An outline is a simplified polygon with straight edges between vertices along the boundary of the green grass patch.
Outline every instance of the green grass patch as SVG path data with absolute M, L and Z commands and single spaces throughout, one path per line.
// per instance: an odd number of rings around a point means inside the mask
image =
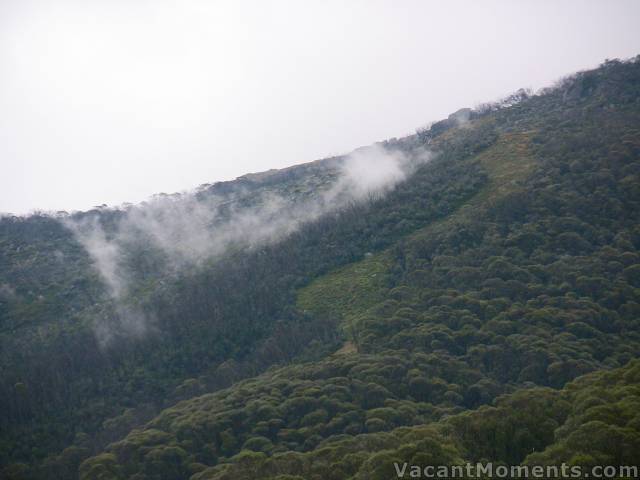
M 319 277 L 298 292 L 297 307 L 312 314 L 329 316 L 340 319 L 344 328 L 348 330 L 353 324 L 353 320 L 381 301 L 385 299 L 387 291 L 385 278 L 391 263 L 387 249 L 376 254 L 368 256 L 362 260 L 339 268 L 323 276 Z M 412 236 L 432 235 L 442 230 L 450 227 L 452 223 L 465 222 L 477 214 L 479 209 L 486 209 L 502 197 L 517 190 L 535 167 L 535 161 L 530 153 L 529 146 L 531 132 L 503 134 L 492 146 L 469 161 L 479 162 L 488 173 L 490 178 L 487 186 L 455 212 L 447 217 L 434 222 L 412 234 Z

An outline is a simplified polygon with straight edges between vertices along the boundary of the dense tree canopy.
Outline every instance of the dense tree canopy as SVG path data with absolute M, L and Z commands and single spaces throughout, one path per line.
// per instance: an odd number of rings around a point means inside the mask
M 595 70 L 581 73 L 536 96 L 522 90 L 500 103 L 455 115 L 414 135 L 385 144 L 412 157 L 428 148 L 437 155 L 389 192 L 347 206 L 306 224 L 279 242 L 231 250 L 191 270 L 166 275 L 160 255 L 151 249 L 132 250 L 127 267 L 137 275 L 124 305 L 154 319 L 153 330 L 141 339 L 120 335 L 116 344 L 101 349 L 94 333 L 95 322 L 122 314 L 122 306 L 109 297 L 83 249 L 58 219 L 47 215 L 0 219 L 0 457 L 7 478 L 155 479 L 308 478 L 391 478 L 395 462 L 442 465 L 484 460 L 507 464 L 634 464 L 640 451 L 639 391 L 640 305 L 640 61 L 608 62 Z M 295 197 L 301 178 L 313 177 L 314 189 L 333 178 L 330 169 L 316 166 L 270 180 L 260 188 L 282 188 Z M 96 216 L 107 231 L 122 212 L 105 210 L 80 214 Z

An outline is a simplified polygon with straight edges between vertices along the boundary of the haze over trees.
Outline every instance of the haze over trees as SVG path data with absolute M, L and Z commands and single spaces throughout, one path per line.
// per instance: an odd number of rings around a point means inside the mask
M 0 218 L 0 461 L 4 478 L 121 479 L 383 479 L 395 477 L 394 463 L 451 465 L 485 460 L 507 465 L 632 465 L 640 460 L 640 129 L 640 57 L 627 61 L 607 61 L 595 70 L 578 73 L 537 94 L 522 90 L 494 104 L 460 111 L 408 137 L 390 140 L 356 153 L 203 187 L 186 196 L 166 196 L 126 209 L 100 209 L 68 215 Z

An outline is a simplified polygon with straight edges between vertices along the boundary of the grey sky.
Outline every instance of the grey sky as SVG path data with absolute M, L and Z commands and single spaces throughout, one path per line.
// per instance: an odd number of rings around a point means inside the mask
M 412 133 L 415 128 L 465 106 L 496 99 L 521 87 L 540 88 L 575 70 L 594 67 L 606 58 L 627 58 L 640 53 L 640 1 L 354 1 L 235 1 L 103 0 L 0 0 L 0 212 L 24 213 L 33 210 L 86 209 L 94 205 L 141 201 L 155 193 L 181 191 L 204 183 L 235 178 L 244 173 L 278 168 L 348 151 L 382 139 Z

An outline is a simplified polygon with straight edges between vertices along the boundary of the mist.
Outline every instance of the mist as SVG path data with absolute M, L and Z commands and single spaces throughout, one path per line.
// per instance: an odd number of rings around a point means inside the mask
M 425 150 L 410 155 L 376 144 L 358 150 L 331 163 L 327 161 L 326 172 L 332 180 L 329 185 L 314 192 L 307 198 L 297 198 L 260 190 L 254 191 L 245 187 L 226 195 L 208 194 L 201 191 L 193 191 L 175 195 L 158 195 L 142 203 L 123 210 L 97 210 L 93 213 L 68 216 L 61 220 L 87 252 L 106 289 L 108 295 L 116 304 L 114 314 L 98 321 L 95 331 L 101 345 L 106 346 L 118 334 L 140 337 L 153 327 L 153 320 L 131 305 L 127 298 L 134 281 L 134 273 L 128 266 L 129 258 L 137 252 L 160 252 L 165 275 L 174 275 L 200 266 L 224 254 L 230 249 L 251 249 L 283 240 L 305 224 L 351 204 L 382 196 L 412 175 L 419 166 L 429 161 L 433 155 Z M 106 228 L 100 219 L 105 212 L 118 213 L 115 225 Z

